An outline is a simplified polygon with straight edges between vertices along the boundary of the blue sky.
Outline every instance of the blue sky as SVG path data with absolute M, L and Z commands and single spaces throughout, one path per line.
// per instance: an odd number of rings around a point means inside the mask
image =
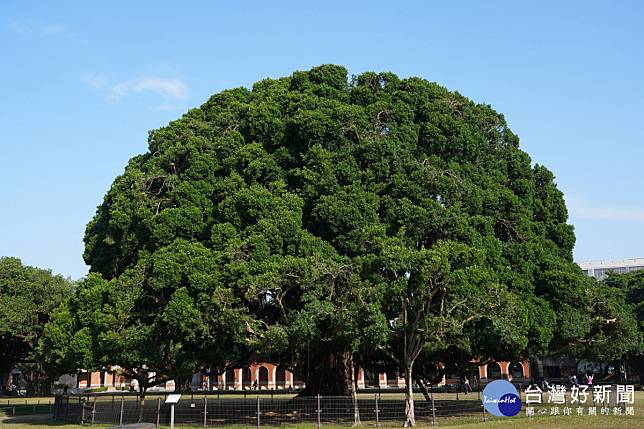
M 82 260 L 84 229 L 114 178 L 121 173 L 129 158 L 146 150 L 147 131 L 163 126 L 222 89 L 250 85 L 261 78 L 282 76 L 323 63 L 343 64 L 354 74 L 370 70 L 394 72 L 400 76 L 420 76 L 456 90 L 478 102 L 488 103 L 504 114 L 533 160 L 552 169 L 566 198 L 577 236 L 575 255 L 577 260 L 644 256 L 644 167 L 644 3 L 636 1 L 432 2 L 277 2 L 139 2 L 101 1 L 33 2 L 4 0 L 0 6 L 0 94 L 0 255 L 20 257 L 24 262 L 78 279 L 88 271 Z

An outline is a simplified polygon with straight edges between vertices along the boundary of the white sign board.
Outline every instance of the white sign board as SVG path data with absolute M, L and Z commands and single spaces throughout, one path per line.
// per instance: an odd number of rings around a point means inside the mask
M 169 394 L 166 399 L 165 402 L 167 404 L 177 404 L 181 397 L 181 394 Z

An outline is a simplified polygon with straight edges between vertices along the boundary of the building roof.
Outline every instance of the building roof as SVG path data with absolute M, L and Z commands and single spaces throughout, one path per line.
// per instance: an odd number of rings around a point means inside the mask
M 640 267 L 644 266 L 644 258 L 631 258 L 633 259 L 609 260 L 580 261 L 576 263 L 584 270 L 593 269 L 599 269 L 603 268 L 605 269 L 621 267 Z

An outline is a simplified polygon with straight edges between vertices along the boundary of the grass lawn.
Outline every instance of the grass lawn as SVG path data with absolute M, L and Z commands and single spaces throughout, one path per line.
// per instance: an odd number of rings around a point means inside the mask
M 449 427 L 453 429 L 502 429 L 506 428 L 529 429 L 559 428 L 564 429 L 639 429 L 644 427 L 644 413 L 636 411 L 636 416 L 558 416 L 554 417 L 548 416 L 531 418 L 519 417 L 489 420 L 485 423 L 479 418 L 463 417 L 438 419 L 438 427 Z M 7 429 L 25 429 L 48 428 L 75 429 L 87 428 L 87 426 L 73 425 L 65 425 L 49 420 L 47 416 L 26 416 L 22 417 L 0 419 L 0 428 Z M 293 425 L 284 427 L 288 429 L 315 429 L 315 425 Z M 400 423 L 387 422 L 382 426 L 386 429 L 400 428 Z M 322 425 L 322 428 L 333 429 L 345 429 L 349 426 L 342 426 Z M 183 429 L 196 429 L 199 427 L 178 426 Z M 232 429 L 247 429 L 241 426 L 228 426 Z M 365 429 L 373 427 L 372 423 L 362 425 Z M 95 428 L 107 428 L 107 425 L 94 425 Z M 424 422 L 418 427 L 428 427 Z
M 439 421 L 439 427 L 447 426 L 453 429 L 503 429 L 507 428 L 528 429 L 553 429 L 557 428 L 568 429 L 608 429 L 612 428 L 637 429 L 644 427 L 644 416 L 636 414 L 636 416 L 618 416 L 574 417 L 570 416 L 544 417 L 538 417 L 531 419 L 520 417 L 492 420 L 485 422 L 480 421 L 465 423 L 466 418 L 459 418 L 449 421 L 445 419 Z M 5 420 L 0 420 L 0 428 L 7 429 L 25 429 L 48 428 L 73 429 L 87 428 L 87 426 L 73 425 L 62 425 L 58 423 L 42 419 L 12 418 Z M 315 425 L 298 425 L 296 426 L 287 426 L 286 429 L 315 429 Z M 349 426 L 339 426 L 323 425 L 322 428 L 333 429 L 345 429 Z M 385 424 L 383 428 L 398 428 L 401 424 Z M 197 429 L 197 427 L 178 426 L 182 429 Z M 95 428 L 104 428 L 109 427 L 104 425 L 94 425 Z M 365 429 L 374 425 L 363 424 Z M 234 429 L 244 429 L 239 426 L 235 426 Z M 418 427 L 428 427 L 423 425 Z
M 54 397 L 31 397 L 27 398 L 17 397 L 0 397 L 0 407 L 13 405 L 38 404 L 54 404 Z

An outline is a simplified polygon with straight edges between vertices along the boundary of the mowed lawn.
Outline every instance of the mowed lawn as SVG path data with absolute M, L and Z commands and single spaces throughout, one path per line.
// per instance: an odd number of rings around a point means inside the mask
M 438 418 L 438 427 L 449 427 L 455 429 L 503 429 L 507 428 L 528 429 L 554 429 L 558 428 L 565 429 L 639 429 L 644 428 L 644 392 L 636 392 L 636 400 L 634 406 L 635 416 L 617 416 L 613 415 L 605 416 L 540 416 L 531 418 L 525 417 L 524 410 L 520 416 L 509 418 L 490 418 L 489 414 L 486 422 L 482 421 L 482 416 L 477 415 L 473 416 L 450 417 Z M 0 409 L 0 428 L 7 429 L 25 429 L 48 428 L 75 429 L 87 428 L 88 426 L 61 424 L 51 420 L 50 416 L 46 415 L 10 417 L 5 416 Z M 284 429 L 315 429 L 315 424 L 286 425 Z M 391 429 L 400 427 L 402 422 L 387 421 L 382 424 L 382 428 Z M 322 423 L 322 428 L 333 429 L 345 429 L 350 426 L 340 426 Z M 234 426 L 226 426 L 231 429 L 251 429 L 255 427 Z M 374 422 L 364 422 L 362 427 L 367 428 L 374 427 Z M 423 421 L 417 425 L 423 428 L 430 427 L 429 422 Z M 182 429 L 195 429 L 201 426 L 177 426 Z M 40 404 L 47 403 L 49 398 L 40 398 Z M 94 425 L 95 428 L 106 428 L 110 425 Z M 0 407 L 7 404 L 0 402 Z M 18 402 L 24 404 L 24 399 Z
M 447 419 L 439 419 L 438 427 L 449 427 L 455 429 L 503 429 L 507 428 L 528 429 L 553 429 L 557 428 L 568 429 L 608 429 L 612 428 L 639 429 L 644 428 L 644 416 L 636 411 L 636 416 L 589 416 L 579 417 L 575 416 L 537 417 L 530 419 L 523 417 L 490 420 L 486 422 L 476 421 L 465 422 L 470 419 L 466 417 Z M 12 418 L 0 419 L 0 428 L 7 429 L 25 429 L 48 428 L 75 429 L 87 428 L 89 426 L 73 425 L 65 425 L 41 418 L 16 417 Z M 294 425 L 285 427 L 289 429 L 315 429 L 315 425 Z M 400 423 L 396 424 L 388 422 L 381 427 L 390 429 L 400 427 Z M 345 429 L 349 426 L 322 425 L 323 428 L 332 429 Z M 196 429 L 200 426 L 178 426 L 183 429 Z M 94 425 L 93 428 L 107 428 L 107 425 Z M 373 427 L 373 423 L 361 425 L 366 428 Z M 235 426 L 234 429 L 246 429 L 240 426 Z M 429 427 L 423 423 L 417 427 Z

